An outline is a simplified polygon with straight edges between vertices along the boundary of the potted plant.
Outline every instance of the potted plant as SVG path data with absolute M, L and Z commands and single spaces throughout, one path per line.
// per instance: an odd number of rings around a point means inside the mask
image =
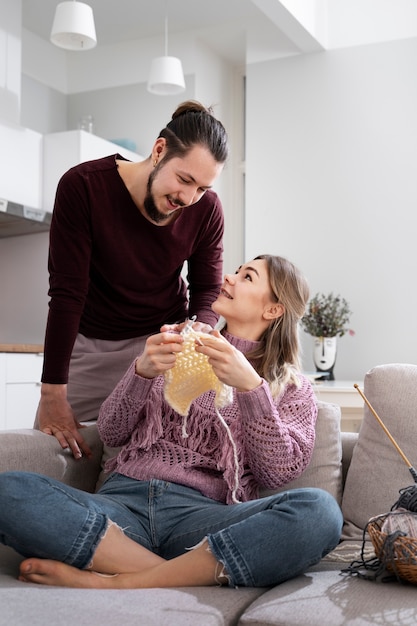
M 350 320 L 351 312 L 349 305 L 346 300 L 339 295 L 317 293 L 308 303 L 307 310 L 301 321 L 302 328 L 314 338 L 314 348 L 313 359 L 318 372 L 327 373 L 329 380 L 334 380 L 333 370 L 336 358 L 337 344 L 337 336 L 341 337 L 348 332 L 351 336 L 355 333 L 347 326 Z

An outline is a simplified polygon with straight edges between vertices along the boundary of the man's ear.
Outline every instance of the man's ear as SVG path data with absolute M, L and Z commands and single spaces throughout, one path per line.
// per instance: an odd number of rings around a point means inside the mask
M 271 321 L 280 317 L 283 315 L 285 310 L 282 304 L 278 303 L 274 303 L 267 306 L 264 311 L 264 319 Z
M 153 160 L 157 160 L 164 155 L 164 153 L 166 149 L 166 142 L 165 138 L 161 137 L 159 137 L 155 142 L 152 151 L 152 158 Z

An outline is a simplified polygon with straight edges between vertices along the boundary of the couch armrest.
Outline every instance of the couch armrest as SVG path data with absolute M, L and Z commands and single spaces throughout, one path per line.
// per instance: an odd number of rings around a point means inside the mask
M 94 454 L 91 459 L 83 458 L 76 460 L 68 450 L 63 450 L 56 439 L 37 430 L 27 429 L 0 431 L 0 472 L 15 470 L 30 471 L 44 474 L 57 479 L 67 484 L 89 492 L 94 492 L 97 480 L 101 469 L 102 447 L 95 424 L 82 429 L 82 434 Z

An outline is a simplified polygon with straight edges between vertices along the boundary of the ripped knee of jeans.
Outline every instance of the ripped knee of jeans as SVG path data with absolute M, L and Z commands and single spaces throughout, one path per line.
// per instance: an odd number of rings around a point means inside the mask
M 201 547 L 205 546 L 205 550 L 211 554 L 216 560 L 216 564 L 214 574 L 214 580 L 217 585 L 222 586 L 226 585 L 230 585 L 230 578 L 227 573 L 226 566 L 221 560 L 217 560 L 210 547 L 207 537 L 205 537 L 195 545 L 186 550 L 194 550 Z
M 114 527 L 123 533 L 123 528 L 121 527 L 110 519 L 107 519 L 106 524 L 100 535 L 97 545 L 98 546 L 99 544 L 105 537 L 109 531 L 109 529 Z M 87 570 L 93 570 L 94 568 L 93 564 L 94 560 L 94 554 L 93 556 L 88 564 L 85 568 Z

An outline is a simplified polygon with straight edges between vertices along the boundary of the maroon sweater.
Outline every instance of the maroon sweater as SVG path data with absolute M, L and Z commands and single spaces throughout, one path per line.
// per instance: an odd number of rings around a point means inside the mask
M 49 312 L 46 330 L 42 382 L 61 384 L 67 382 L 71 352 L 78 332 L 88 337 L 109 340 L 121 340 L 157 332 L 162 324 L 175 322 L 196 314 L 199 320 L 214 325 L 218 318 L 211 309 L 211 304 L 218 294 L 222 279 L 222 266 L 224 219 L 220 200 L 213 191 L 207 191 L 197 203 L 185 209 L 171 225 L 157 226 L 148 221 L 138 210 L 118 173 L 116 162 L 120 155 L 110 156 L 78 165 L 63 175 L 58 185 L 51 226 L 48 267 L 50 275 Z M 188 261 L 188 289 L 181 276 L 184 261 Z

